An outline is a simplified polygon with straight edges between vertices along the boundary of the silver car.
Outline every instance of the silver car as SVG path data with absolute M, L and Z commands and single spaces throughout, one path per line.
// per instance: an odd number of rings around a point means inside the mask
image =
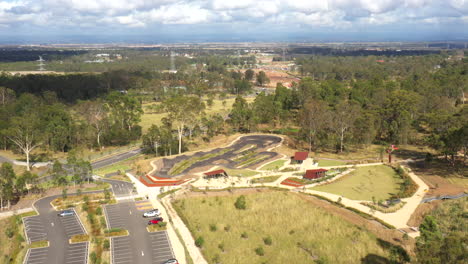
M 58 212 L 58 216 L 63 217 L 67 216 L 71 216 L 75 214 L 73 210 L 65 210 L 63 211 L 59 213 Z
M 143 214 L 143 217 L 155 217 L 160 216 L 161 213 L 160 212 L 158 209 L 154 209 L 149 211 L 148 211 Z

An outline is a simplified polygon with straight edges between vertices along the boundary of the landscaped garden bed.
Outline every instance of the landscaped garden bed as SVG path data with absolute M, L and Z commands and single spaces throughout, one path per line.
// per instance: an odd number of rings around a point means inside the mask
M 252 184 L 263 183 L 269 183 L 273 182 L 277 180 L 282 176 L 280 175 L 272 175 L 274 176 L 270 176 L 258 178 L 252 179 L 251 182 Z

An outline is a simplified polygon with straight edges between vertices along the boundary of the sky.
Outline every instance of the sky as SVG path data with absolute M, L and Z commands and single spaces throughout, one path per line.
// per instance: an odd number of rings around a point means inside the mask
M 0 0 L 0 43 L 63 43 L 70 42 L 95 43 L 110 42 L 143 43 L 224 41 L 229 42 L 256 41 L 272 41 L 293 42 L 312 41 L 316 42 L 353 41 L 468 41 L 468 0 L 178 0 Z

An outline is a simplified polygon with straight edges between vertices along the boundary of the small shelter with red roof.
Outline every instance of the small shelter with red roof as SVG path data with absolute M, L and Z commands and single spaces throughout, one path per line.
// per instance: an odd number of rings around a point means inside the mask
M 228 176 L 227 172 L 222 169 L 217 170 L 203 173 L 205 174 L 204 178 L 206 179 L 215 178 L 224 177 L 228 177 Z
M 292 157 L 292 163 L 301 164 L 308 158 L 309 153 L 307 152 L 295 152 L 294 157 Z
M 317 169 L 307 170 L 303 177 L 305 179 L 311 179 L 309 180 L 320 178 L 325 176 L 325 175 L 328 170 L 321 168 L 322 169 Z

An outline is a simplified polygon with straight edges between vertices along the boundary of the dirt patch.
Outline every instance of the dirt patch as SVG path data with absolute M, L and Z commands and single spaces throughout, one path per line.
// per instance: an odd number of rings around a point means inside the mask
M 440 205 L 440 204 L 444 202 L 440 200 L 437 200 L 427 203 L 420 204 L 411 216 L 407 224 L 410 226 L 419 226 L 422 222 L 425 216 L 428 214 Z
M 460 175 L 455 174 L 444 165 L 440 162 L 435 161 L 431 163 L 427 163 L 424 161 L 419 161 L 417 162 L 412 162 L 408 164 L 415 174 L 419 176 L 430 188 L 426 196 L 450 195 L 454 195 L 462 193 L 468 190 L 466 187 L 459 185 L 454 184 L 449 181 L 442 176 L 449 177 L 456 177 Z

